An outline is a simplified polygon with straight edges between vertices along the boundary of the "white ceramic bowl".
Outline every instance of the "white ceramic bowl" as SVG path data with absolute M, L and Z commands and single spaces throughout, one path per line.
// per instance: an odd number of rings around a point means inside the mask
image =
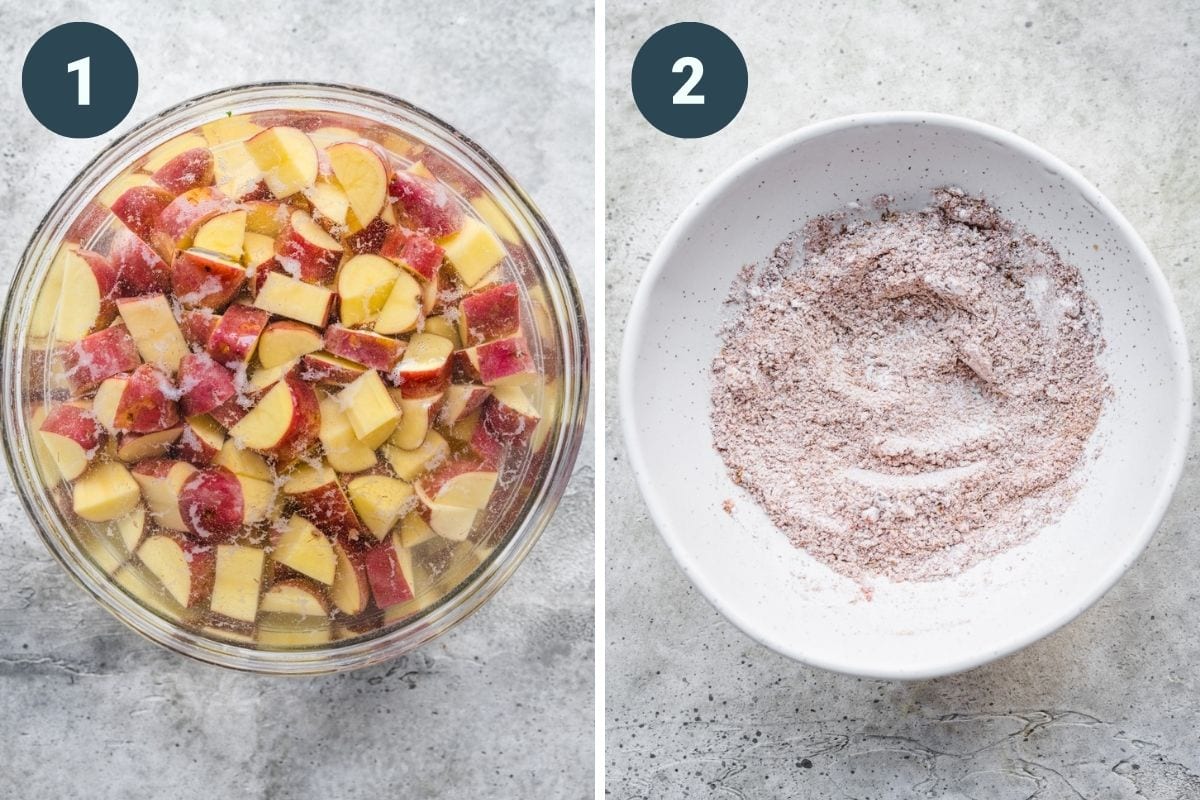
M 620 370 L 620 400 L 630 461 L 653 519 L 685 573 L 720 611 L 751 636 L 784 655 L 830 670 L 871 677 L 921 679 L 965 670 L 1014 651 L 1066 624 L 1100 597 L 1138 557 L 1161 520 L 1183 466 L 1190 422 L 1191 380 L 1182 322 L 1156 261 L 1126 220 L 1098 190 L 1061 160 L 1017 136 L 971 120 L 935 114 L 883 113 L 842 118 L 796 131 L 755 152 L 722 175 L 684 212 L 660 245 L 639 288 L 627 328 Z M 717 329 L 727 311 L 721 304 L 740 265 L 761 260 L 803 220 L 882 193 L 895 196 L 899 209 L 925 206 L 931 189 L 944 184 L 984 194 L 1012 221 L 1047 240 L 1081 270 L 1085 286 L 1100 306 L 1107 346 L 1102 358 L 1114 391 L 1092 441 L 1104 443 L 1082 472 L 1083 486 L 1065 516 L 1023 545 L 946 580 L 918 583 L 877 582 L 870 602 L 857 586 L 791 546 L 751 498 L 733 484 L 712 444 L 709 422 L 710 365 L 719 345 Z M 721 508 L 723 498 L 735 499 L 733 517 Z

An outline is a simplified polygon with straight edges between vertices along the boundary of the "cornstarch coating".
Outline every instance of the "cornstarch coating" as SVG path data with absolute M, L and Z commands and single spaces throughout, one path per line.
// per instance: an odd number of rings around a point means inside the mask
M 1098 308 L 1083 290 L 1078 269 L 1064 262 L 1049 244 L 1015 228 L 984 200 L 951 188 L 936 190 L 930 207 L 917 212 L 892 213 L 885 196 L 875 199 L 881 218 L 841 213 L 813 219 L 762 264 L 743 268 L 731 291 L 732 316 L 713 364 L 712 427 L 715 443 L 733 479 L 754 497 L 792 542 L 834 570 L 855 579 L 928 580 L 948 576 L 1028 539 L 1061 516 L 1077 489 L 1075 474 L 1110 390 L 1097 358 L 1103 347 Z

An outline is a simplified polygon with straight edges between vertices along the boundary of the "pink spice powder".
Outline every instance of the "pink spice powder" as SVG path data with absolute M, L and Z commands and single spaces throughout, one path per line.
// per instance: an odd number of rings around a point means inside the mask
M 985 201 L 952 188 L 935 190 L 930 208 L 901 214 L 888 210 L 889 197 L 876 198 L 880 220 L 840 213 L 813 219 L 761 265 L 744 267 L 728 300 L 736 312 L 722 333 L 724 343 L 713 364 L 712 425 L 715 443 L 733 479 L 756 499 L 793 543 L 838 572 L 862 582 L 878 576 L 896 581 L 929 580 L 951 575 L 1030 538 L 1061 515 L 1077 490 L 1075 476 L 1110 389 L 1096 358 L 1103 347 L 1097 305 L 1084 293 L 1077 268 L 1065 263 L 1047 243 L 1016 229 Z

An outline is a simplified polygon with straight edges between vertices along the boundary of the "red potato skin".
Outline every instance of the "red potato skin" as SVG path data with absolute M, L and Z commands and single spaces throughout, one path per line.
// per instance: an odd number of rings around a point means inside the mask
M 474 429 L 469 445 L 471 449 L 480 460 L 481 467 L 488 470 L 498 470 L 503 460 L 505 444 L 491 432 L 486 424 L 477 424 Z
M 115 271 L 117 297 L 134 297 L 167 292 L 171 285 L 171 270 L 155 251 L 130 229 L 122 227 L 114 234 L 110 250 L 110 259 Z
M 206 346 L 207 351 L 217 363 L 227 365 L 248 362 L 254 354 L 259 338 L 271 318 L 268 312 L 246 305 L 230 305 L 207 339 Z
M 304 381 L 342 386 L 349 384 L 363 374 L 366 368 L 356 369 L 334 364 L 321 360 L 317 354 L 307 354 L 301 358 L 299 366 L 299 375 Z
M 467 363 L 472 378 L 480 380 L 486 384 L 503 377 L 516 374 L 533 372 L 535 368 L 532 356 L 522 335 L 488 342 L 466 349 Z
M 156 226 L 161 215 L 174 198 L 170 192 L 163 188 L 152 186 L 136 186 L 128 189 L 115 200 L 110 209 L 115 216 L 144 241 L 151 242 Z
M 463 344 L 468 347 L 489 341 L 514 336 L 520 332 L 520 305 L 519 290 L 516 282 L 497 285 L 463 298 L 460 304 L 460 312 L 466 334 Z
M 357 587 L 359 591 L 359 606 L 365 608 L 370 598 L 370 586 L 366 570 L 364 553 L 358 547 L 350 546 L 338 539 L 334 539 L 333 544 L 334 549 L 344 555 L 355 575 Z
M 153 456 L 142 456 L 136 459 L 131 455 L 132 449 L 136 447 L 139 440 L 152 434 L 124 433 L 118 433 L 116 437 L 117 455 L 119 460 L 127 462 L 149 457 L 162 458 L 169 454 L 175 442 L 169 442 L 155 451 Z M 181 425 L 180 427 L 169 429 L 177 432 L 176 439 L 183 430 Z
M 234 474 L 225 467 L 212 466 L 198 470 L 189 477 L 182 487 L 179 498 L 180 514 L 189 532 L 197 541 L 212 544 L 228 541 L 242 527 L 244 516 L 244 502 L 241 485 Z
M 129 470 L 133 473 L 155 478 L 165 478 L 178 461 L 174 459 L 164 458 L 158 459 L 146 459 L 137 463 Z
M 210 466 L 220 451 L 213 447 L 197 435 L 189 423 L 185 423 L 181 430 L 181 434 L 175 446 L 176 456 L 180 459 L 188 462 L 198 467 Z
M 196 309 L 185 309 L 182 313 L 180 323 L 181 332 L 186 342 L 193 347 L 206 348 L 208 341 L 221 319 L 221 315 L 213 313 L 211 309 L 198 308 Z
M 359 230 L 345 238 L 345 244 L 354 254 L 361 254 L 365 253 L 374 254 L 380 253 L 385 242 L 393 234 L 394 226 L 377 217 Z
M 181 400 L 182 409 L 185 416 L 192 416 L 211 413 L 230 402 L 235 400 L 237 392 L 232 372 L 204 353 L 189 353 L 181 359 L 179 371 L 179 385 L 183 393 Z
M 114 325 L 63 347 L 61 353 L 67 380 L 73 394 L 77 396 L 94 388 L 109 377 L 134 370 L 141 362 L 136 345 L 124 325 Z
M 276 240 L 276 259 L 292 259 L 299 263 L 299 279 L 309 283 L 325 284 L 333 279 L 343 252 L 326 249 L 310 242 L 291 226 L 290 222 Z
M 425 234 L 415 231 L 408 231 L 398 227 L 391 231 L 380 250 L 380 254 L 394 261 L 407 269 L 417 277 L 425 281 L 433 281 L 437 276 L 443 261 L 444 252 L 442 247 Z
M 181 153 L 173 158 L 152 174 L 152 179 L 161 186 L 177 195 L 196 188 L 213 185 L 215 178 L 215 160 L 209 148 L 199 147 Z
M 304 492 L 288 495 L 296 504 L 301 514 L 325 534 L 337 537 L 348 542 L 358 542 L 362 532 L 362 525 L 336 477 L 327 483 Z
M 211 417 L 219 424 L 227 430 L 232 427 L 244 417 L 248 413 L 249 409 L 241 405 L 235 397 L 208 412 Z
M 382 372 L 390 372 L 404 353 L 404 343 L 398 340 L 368 332 L 347 328 L 339 324 L 329 325 L 325 332 L 324 341 L 325 349 L 330 353 Z
M 151 364 L 143 364 L 132 371 L 118 405 L 115 426 L 122 431 L 141 434 L 157 432 L 175 426 L 179 421 L 178 405 L 167 397 L 164 388 L 170 386 L 170 379 Z
M 117 270 L 112 261 L 108 258 L 92 251 L 80 250 L 78 254 L 88 266 L 97 284 L 100 297 L 100 309 L 92 330 L 97 330 L 107 327 L 116 319 L 118 311 L 115 302 L 118 296 L 118 275 Z
M 239 203 L 244 203 L 262 201 L 271 201 L 276 199 L 270 190 L 265 181 L 260 180 L 249 190 L 237 198 Z
M 401 373 L 398 369 L 392 371 L 389 376 L 400 391 L 401 397 L 408 399 L 426 398 L 444 392 L 450 381 L 451 376 L 452 358 L 447 358 L 440 366 L 428 369 L 416 370 Z
M 443 485 L 449 480 L 462 474 L 487 470 L 482 460 L 473 458 L 458 458 L 446 462 L 440 467 L 418 479 L 417 485 L 426 496 L 435 500 Z
M 107 438 L 107 433 L 90 410 L 71 405 L 59 405 L 50 410 L 39 429 L 44 432 L 58 435 L 73 440 L 85 451 L 97 451 Z
M 414 595 L 407 577 L 403 575 L 395 549 L 389 540 L 366 551 L 364 559 L 368 580 L 375 603 L 381 609 L 411 600 Z
M 486 428 L 495 438 L 506 441 L 525 441 L 531 435 L 539 420 L 535 417 L 529 417 L 521 413 L 492 396 L 488 398 L 484 404 L 480 427 Z
M 412 228 L 427 231 L 432 237 L 442 237 L 456 232 L 462 227 L 463 213 L 446 187 L 407 172 L 399 171 L 394 173 L 389 183 L 389 197 L 397 203 L 397 209 Z
M 293 405 L 293 412 L 288 429 L 277 443 L 269 451 L 279 465 L 285 466 L 290 464 L 314 446 L 318 440 L 320 417 L 319 400 L 313 387 L 299 378 L 294 371 L 288 373 L 283 379 L 290 391 Z
M 236 209 L 236 203 L 212 186 L 206 186 L 185 192 L 172 200 L 160 213 L 153 229 L 150 243 L 165 261 L 171 262 L 176 252 L 188 244 L 201 224 L 216 215 Z
M 200 252 L 188 250 L 177 253 L 173 261 L 172 276 L 172 287 L 177 299 L 186 306 L 200 306 L 219 310 L 230 302 L 246 281 L 246 272 L 242 267 L 215 257 L 210 257 Z
M 70 225 L 65 235 L 66 242 L 85 243 L 101 227 L 108 218 L 109 210 L 98 202 L 94 200 L 88 203 L 80 214 Z

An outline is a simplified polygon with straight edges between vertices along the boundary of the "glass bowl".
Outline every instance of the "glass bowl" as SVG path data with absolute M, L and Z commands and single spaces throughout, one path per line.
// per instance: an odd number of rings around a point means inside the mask
M 158 114 L 105 148 L 70 184 L 42 220 L 21 257 L 0 321 L 4 338 L 2 386 L 4 454 L 22 502 L 49 551 L 102 606 L 140 634 L 176 652 L 223 667 L 274 674 L 307 674 L 355 669 L 392 659 L 437 637 L 478 609 L 509 579 L 547 525 L 565 489 L 581 442 L 587 403 L 589 365 L 584 310 L 567 261 L 551 229 L 527 195 L 485 150 L 438 118 L 398 98 L 348 85 L 275 82 L 232 87 L 190 99 Z M 541 417 L 526 446 L 506 459 L 498 488 L 466 542 L 454 543 L 430 537 L 438 548 L 418 564 L 423 577 L 412 600 L 362 617 L 266 621 L 261 613 L 254 632 L 223 624 L 204 608 L 184 608 L 170 599 L 123 544 L 115 523 L 89 523 L 74 515 L 69 491 L 34 439 L 38 409 L 64 400 L 50 375 L 56 347 L 31 333 L 36 304 L 60 246 L 73 241 L 81 248 L 102 247 L 120 223 L 97 201 L 108 186 L 147 165 L 163 162 L 183 134 L 205 136 L 220 164 L 222 131 L 236 131 L 240 120 L 270 125 L 278 121 L 312 132 L 351 127 L 370 146 L 382 147 L 399 167 L 422 162 L 468 216 L 485 224 L 504 246 L 503 276 L 518 283 L 525 337 L 540 376 L 525 390 Z

